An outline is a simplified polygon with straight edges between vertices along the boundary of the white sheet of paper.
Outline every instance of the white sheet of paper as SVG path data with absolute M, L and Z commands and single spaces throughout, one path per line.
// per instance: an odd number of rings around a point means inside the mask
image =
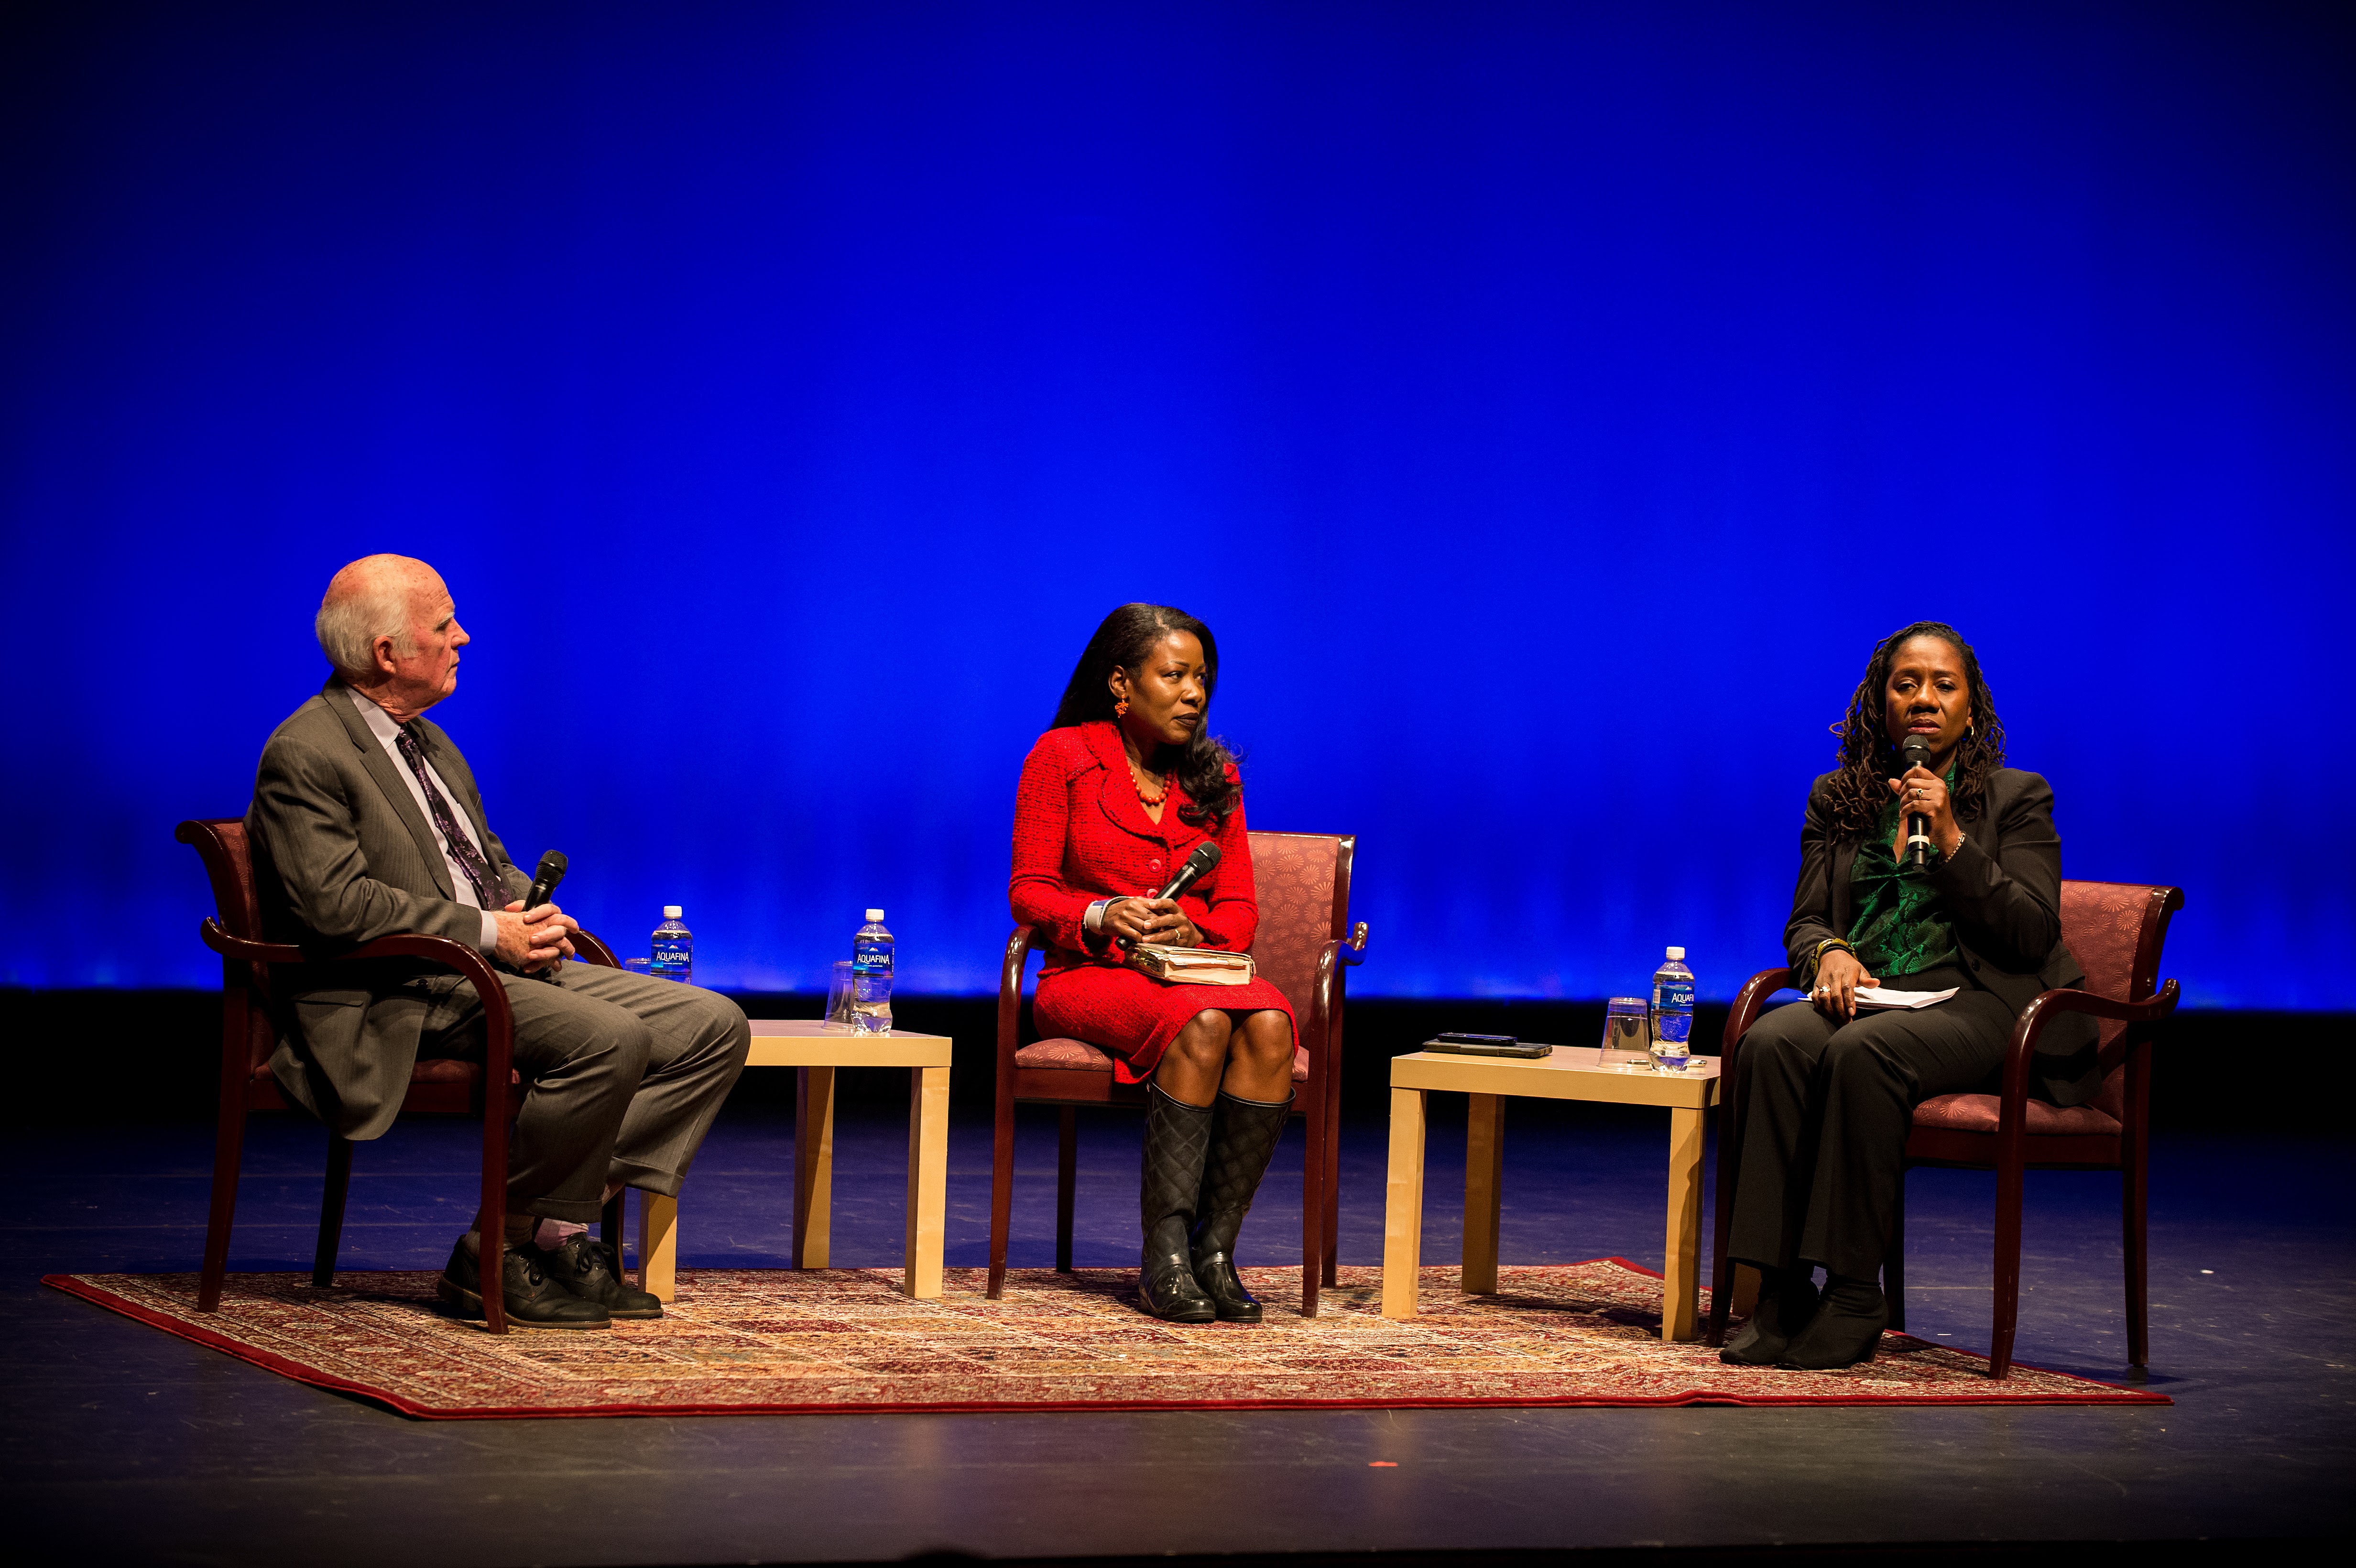
M 1929 1007 L 1948 999 L 1958 994 L 1958 988 L 1933 991 L 1910 991 L 1883 987 L 1860 987 L 1855 993 L 1856 1003 L 1860 1009 L 1911 1010 Z

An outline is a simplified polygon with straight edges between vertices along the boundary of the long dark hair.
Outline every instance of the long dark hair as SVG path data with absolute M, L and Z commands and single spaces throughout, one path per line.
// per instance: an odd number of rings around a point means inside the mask
M 1909 640 L 1927 635 L 1945 642 L 1960 655 L 1967 682 L 1972 729 L 1957 750 L 1954 806 L 1957 817 L 1976 815 L 1986 801 L 1987 776 L 2004 763 L 2004 732 L 1974 650 L 1950 624 L 1920 621 L 1896 631 L 1876 645 L 1867 670 L 1842 720 L 1830 728 L 1839 738 L 1839 769 L 1831 784 L 1835 827 L 1842 837 L 1860 837 L 1874 830 L 1891 798 L 1886 781 L 1903 774 L 1898 751 L 1888 736 L 1884 700 L 1891 667 L 1898 652 Z
M 1176 777 L 1189 801 L 1177 813 L 1183 821 L 1216 829 L 1219 821 L 1235 809 L 1241 788 L 1227 776 L 1235 759 L 1225 744 L 1208 733 L 1209 706 L 1219 675 L 1215 639 L 1202 622 L 1175 608 L 1139 603 L 1123 605 L 1109 613 L 1092 635 L 1073 671 L 1056 711 L 1053 727 L 1061 729 L 1098 720 L 1118 721 L 1108 679 L 1116 667 L 1136 675 L 1157 645 L 1173 633 L 1188 633 L 1197 639 L 1203 650 L 1205 701 L 1202 725 L 1183 748 L 1162 744 L 1146 763 L 1154 770 Z

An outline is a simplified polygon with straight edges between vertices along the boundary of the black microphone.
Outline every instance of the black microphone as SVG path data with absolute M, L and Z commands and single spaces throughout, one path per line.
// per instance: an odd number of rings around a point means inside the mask
M 1910 810 L 1906 816 L 1908 863 L 1918 869 L 1926 868 L 1930 860 L 1933 848 L 1929 834 L 1929 817 L 1924 814 Z M 1919 766 L 1928 769 L 1932 752 L 1927 740 L 1918 735 L 1910 735 L 1901 748 L 1901 759 L 1907 770 Z
M 543 855 L 524 901 L 527 912 L 549 901 L 566 872 L 568 864 L 566 856 L 562 851 L 551 850 Z
M 1157 895 L 1159 899 L 1167 900 L 1176 898 L 1217 866 L 1222 857 L 1216 843 L 1205 841 L 1193 851 L 1168 885 Z

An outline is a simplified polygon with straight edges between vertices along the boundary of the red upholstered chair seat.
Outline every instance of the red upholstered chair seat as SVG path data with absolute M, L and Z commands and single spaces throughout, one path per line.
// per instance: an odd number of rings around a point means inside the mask
M 1115 1060 L 1100 1048 L 1076 1039 L 1059 1037 L 1034 1041 L 1018 1048 L 1013 1058 L 1017 1067 L 1023 1069 L 1046 1069 L 1112 1074 Z M 1297 1044 L 1291 1076 L 1295 1083 L 1306 1083 L 1309 1075 L 1309 1059 L 1306 1050 Z
M 1999 1129 L 1999 1096 L 1987 1093 L 1954 1093 L 1928 1099 L 1916 1108 L 1913 1119 L 1914 1127 L 1994 1135 Z M 2092 1104 L 2063 1109 L 2033 1098 L 2026 1102 L 2025 1133 L 2029 1137 L 2055 1136 L 2117 1136 L 2123 1129 L 2120 1121 Z
M 419 1060 L 413 1066 L 412 1083 L 471 1083 L 479 1078 L 481 1070 L 477 1064 L 465 1060 L 441 1058 Z
M 478 1063 L 460 1059 L 438 1058 L 419 1060 L 412 1068 L 412 1084 L 474 1083 L 481 1077 L 481 1068 Z M 253 1063 L 251 1072 L 252 1080 L 258 1083 L 273 1078 L 266 1058 Z M 509 1083 L 520 1083 L 519 1074 L 510 1072 Z

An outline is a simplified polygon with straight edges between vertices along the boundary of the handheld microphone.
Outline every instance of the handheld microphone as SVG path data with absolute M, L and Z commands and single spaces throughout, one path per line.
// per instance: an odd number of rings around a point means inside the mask
M 1221 853 L 1216 844 L 1205 841 L 1193 851 L 1168 884 L 1156 897 L 1160 899 L 1174 899 L 1190 888 L 1220 862 Z M 1124 948 L 1130 945 L 1126 939 L 1119 939 L 1117 944 Z
M 1926 815 L 1910 810 L 1906 816 L 1907 835 L 1907 862 L 1917 869 L 1926 868 L 1930 860 L 1933 848 L 1929 834 L 1929 819 Z M 1901 762 L 1908 770 L 1919 766 L 1928 769 L 1932 750 L 1927 741 L 1920 736 L 1909 736 L 1901 748 Z
M 1205 841 L 1193 851 L 1170 882 L 1157 897 L 1165 900 L 1176 898 L 1217 866 L 1222 857 L 1220 849 L 1215 843 Z
M 549 850 L 541 859 L 523 904 L 527 911 L 548 902 L 567 871 L 567 857 L 562 851 Z

